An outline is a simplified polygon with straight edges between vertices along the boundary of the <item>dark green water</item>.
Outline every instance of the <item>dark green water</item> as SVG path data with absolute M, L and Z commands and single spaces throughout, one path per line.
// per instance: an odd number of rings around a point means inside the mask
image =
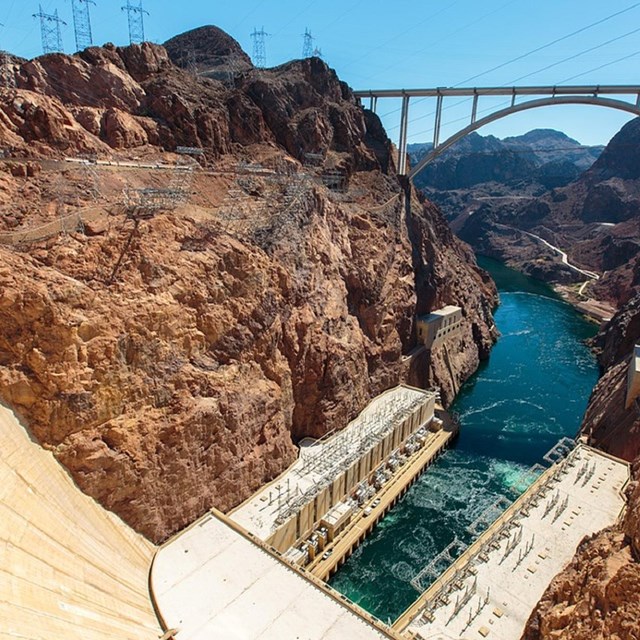
M 535 463 L 562 437 L 575 435 L 598 373 L 596 362 L 583 341 L 595 334 L 596 328 L 555 295 L 551 289 L 493 261 L 480 260 L 481 266 L 490 271 L 500 290 L 501 304 L 494 317 L 502 336 L 492 351 L 490 358 L 464 386 L 452 409 L 460 414 L 462 429 L 456 444 L 428 470 L 358 549 L 330 582 L 333 587 L 384 621 L 396 619 L 418 595 L 410 585 L 410 579 L 456 537 L 468 544 L 470 537 L 464 529 L 502 494 L 512 499 L 518 494 L 514 483 L 521 473 Z

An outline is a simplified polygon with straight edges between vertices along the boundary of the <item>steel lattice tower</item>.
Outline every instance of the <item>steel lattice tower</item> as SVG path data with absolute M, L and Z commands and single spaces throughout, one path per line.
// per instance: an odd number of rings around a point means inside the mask
M 253 39 L 253 60 L 256 67 L 261 68 L 266 68 L 266 44 L 265 42 L 266 36 L 271 35 L 264 31 L 264 26 L 259 32 L 254 26 L 254 32 L 250 35 Z
M 307 58 L 313 56 L 313 42 L 314 38 L 308 28 L 305 28 L 305 32 L 303 36 L 302 58 Z
M 58 17 L 57 8 L 53 14 L 45 14 L 40 4 L 39 6 L 39 12 L 32 16 L 40 19 L 41 31 L 42 47 L 45 54 L 63 51 L 61 31 L 61 25 L 68 24 Z
M 78 51 L 85 49 L 93 44 L 89 7 L 90 4 L 96 4 L 91 0 L 72 0 L 72 5 L 76 47 Z
M 122 10 L 127 12 L 128 16 L 129 35 L 131 44 L 144 42 L 144 23 L 143 18 L 144 14 L 150 15 L 142 6 L 142 0 L 138 0 L 138 4 L 136 5 L 131 4 L 131 0 L 127 0 L 127 5 L 122 7 Z

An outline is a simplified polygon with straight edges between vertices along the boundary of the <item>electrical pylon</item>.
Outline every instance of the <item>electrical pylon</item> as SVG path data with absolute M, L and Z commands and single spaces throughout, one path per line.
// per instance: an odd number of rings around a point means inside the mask
M 80 51 L 85 49 L 93 44 L 89 7 L 90 4 L 96 5 L 93 0 L 72 0 L 73 19 L 76 45 L 77 50 Z
M 32 17 L 40 18 L 42 46 L 44 54 L 64 51 L 63 50 L 61 31 L 61 25 L 66 25 L 67 23 L 58 17 L 57 8 L 52 15 L 44 12 L 41 5 L 39 5 L 39 12 Z
M 259 32 L 254 26 L 254 30 L 251 36 L 253 39 L 253 57 L 254 65 L 259 68 L 266 68 L 266 37 L 270 35 L 264 31 L 264 26 Z
M 308 28 L 305 28 L 305 32 L 303 36 L 302 58 L 307 58 L 313 56 L 313 42 L 314 38 Z
M 144 42 L 145 38 L 144 29 L 144 22 L 143 18 L 144 14 L 149 15 L 147 11 L 142 8 L 142 0 L 139 0 L 137 5 L 131 3 L 131 0 L 127 0 L 127 5 L 120 8 L 128 13 L 129 36 L 131 44 Z

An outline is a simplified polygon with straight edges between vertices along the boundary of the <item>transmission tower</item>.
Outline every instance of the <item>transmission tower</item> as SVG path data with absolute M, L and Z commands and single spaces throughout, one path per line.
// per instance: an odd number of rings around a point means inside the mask
M 312 54 L 313 56 L 314 57 L 323 58 L 322 50 L 320 48 L 316 47 L 315 47 Z
M 264 26 L 259 32 L 254 26 L 254 32 L 250 35 L 253 39 L 253 58 L 255 66 L 259 68 L 266 68 L 266 37 L 270 35 L 264 31 Z
M 92 0 L 72 0 L 73 19 L 76 45 L 77 50 L 80 51 L 85 49 L 93 44 L 89 7 L 90 4 L 96 5 Z
M 305 32 L 303 35 L 303 39 L 302 58 L 312 57 L 313 53 L 313 42 L 314 38 L 308 28 L 305 28 Z
M 57 8 L 53 14 L 45 14 L 40 4 L 39 6 L 39 12 L 33 15 L 34 18 L 40 18 L 41 34 L 43 53 L 45 54 L 63 51 L 61 31 L 61 26 L 68 24 L 58 17 Z
M 142 0 L 138 0 L 138 5 L 131 4 L 131 0 L 127 0 L 127 5 L 122 7 L 122 10 L 127 12 L 128 16 L 128 22 L 130 42 L 131 44 L 144 42 L 144 23 L 143 18 L 144 14 L 149 15 L 147 11 L 142 8 Z

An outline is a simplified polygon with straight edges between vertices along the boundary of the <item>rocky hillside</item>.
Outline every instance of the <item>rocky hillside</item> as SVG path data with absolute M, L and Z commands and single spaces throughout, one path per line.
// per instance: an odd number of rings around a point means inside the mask
M 446 205 L 456 197 L 470 197 L 474 194 L 463 194 L 467 190 L 477 191 L 477 196 L 496 190 L 504 194 L 512 192 L 520 194 L 525 190 L 532 193 L 542 189 L 566 185 L 593 164 L 602 151 L 602 147 L 585 146 L 561 132 L 547 129 L 536 129 L 521 136 L 509 137 L 501 140 L 492 135 L 484 136 L 474 132 L 459 141 L 424 169 L 415 179 L 416 185 L 427 192 L 436 202 L 444 202 L 446 215 L 453 213 Z M 411 144 L 408 148 L 412 163 L 416 163 L 431 150 L 432 144 Z
M 605 302 L 615 309 L 629 300 L 640 283 L 640 174 L 638 170 L 640 163 L 640 120 L 632 120 L 616 135 L 593 166 L 576 180 L 566 186 L 542 193 L 531 193 L 524 190 L 521 194 L 496 192 L 492 195 L 471 197 L 463 202 L 459 202 L 453 226 L 459 236 L 472 244 L 477 251 L 504 261 L 528 274 L 553 283 L 578 284 L 588 279 L 580 269 L 597 273 L 602 276 L 577 295 L 577 285 L 573 294 L 576 300 L 592 299 Z M 579 269 L 563 264 L 560 254 L 548 246 L 544 241 L 566 252 L 569 263 Z
M 37 440 L 56 454 L 82 489 L 157 543 L 213 507 L 229 510 L 294 460 L 296 440 L 345 426 L 375 394 L 401 381 L 442 386 L 445 401 L 488 353 L 495 336 L 491 313 L 497 297 L 492 282 L 475 264 L 471 250 L 452 236 L 438 210 L 421 200 L 395 176 L 390 143 L 377 117 L 361 108 L 346 85 L 318 58 L 293 62 L 271 70 L 255 70 L 235 42 L 213 26 L 170 40 L 166 48 L 150 44 L 89 49 L 73 56 L 54 54 L 31 60 L 6 59 L 3 70 L 17 86 L 0 92 L 0 269 L 0 397 L 22 415 Z M 414 317 L 449 302 L 464 308 L 464 331 L 452 348 L 453 380 L 441 354 L 409 356 L 415 346 Z M 176 153 L 178 145 L 203 149 L 194 159 Z

